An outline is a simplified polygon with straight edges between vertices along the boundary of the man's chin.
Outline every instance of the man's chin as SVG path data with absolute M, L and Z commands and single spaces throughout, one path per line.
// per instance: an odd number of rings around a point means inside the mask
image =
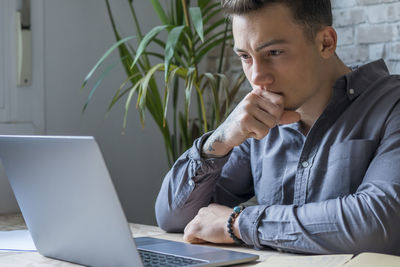
M 287 106 L 285 105 L 284 109 L 287 111 L 296 111 L 301 107 Z

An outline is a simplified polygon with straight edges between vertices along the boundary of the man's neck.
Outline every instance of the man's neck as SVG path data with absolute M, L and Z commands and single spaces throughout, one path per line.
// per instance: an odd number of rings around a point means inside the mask
M 305 104 L 297 110 L 301 116 L 302 134 L 307 135 L 312 126 L 322 113 L 328 104 L 331 98 L 333 91 L 333 85 L 340 77 L 352 71 L 346 66 L 339 58 L 335 56 L 327 70 L 328 75 L 325 77 L 331 77 L 327 79 L 325 84 L 321 85 L 324 89 L 320 90 L 321 94 L 317 96 L 310 102 Z

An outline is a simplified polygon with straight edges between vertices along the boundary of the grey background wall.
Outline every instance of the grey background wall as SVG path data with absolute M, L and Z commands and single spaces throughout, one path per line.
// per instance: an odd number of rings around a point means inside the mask
M 154 201 L 164 175 L 167 170 L 167 164 L 164 153 L 164 147 L 161 136 L 149 115 L 148 115 L 145 129 L 141 127 L 135 107 L 133 106 L 129 115 L 129 120 L 125 135 L 121 135 L 122 129 L 123 106 L 122 102 L 105 117 L 108 104 L 114 92 L 126 78 L 122 67 L 118 67 L 110 73 L 96 93 L 86 112 L 82 116 L 81 111 L 89 92 L 90 86 L 82 93 L 80 87 L 85 76 L 103 54 L 115 41 L 109 21 L 104 1 L 92 0 L 44 0 L 44 41 L 45 56 L 44 63 L 45 108 L 46 134 L 53 135 L 94 135 L 98 140 L 121 201 L 129 221 L 140 223 L 155 224 L 154 209 Z M 126 1 L 116 0 L 110 1 L 121 31 L 125 34 L 134 34 L 129 8 Z M 153 13 L 150 1 L 134 1 L 143 30 L 147 31 L 159 23 L 157 16 Z M 118 53 L 114 53 L 112 58 L 106 62 L 105 66 L 118 60 Z

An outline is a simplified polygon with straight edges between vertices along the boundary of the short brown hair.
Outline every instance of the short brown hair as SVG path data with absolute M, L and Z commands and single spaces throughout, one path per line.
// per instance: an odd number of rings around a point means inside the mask
M 294 22 L 301 25 L 304 29 L 307 36 L 312 40 L 314 39 L 317 32 L 325 26 L 332 26 L 332 9 L 330 0 L 221 0 L 221 4 L 228 16 L 237 15 L 242 15 L 262 8 L 270 4 L 285 4 L 291 11 L 293 16 Z

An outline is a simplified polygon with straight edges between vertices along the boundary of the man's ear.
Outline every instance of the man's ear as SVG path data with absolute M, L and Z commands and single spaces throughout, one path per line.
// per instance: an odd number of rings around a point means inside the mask
M 335 53 L 337 44 L 337 34 L 333 27 L 327 26 L 318 32 L 316 38 L 317 46 L 322 57 L 326 59 L 330 58 Z

